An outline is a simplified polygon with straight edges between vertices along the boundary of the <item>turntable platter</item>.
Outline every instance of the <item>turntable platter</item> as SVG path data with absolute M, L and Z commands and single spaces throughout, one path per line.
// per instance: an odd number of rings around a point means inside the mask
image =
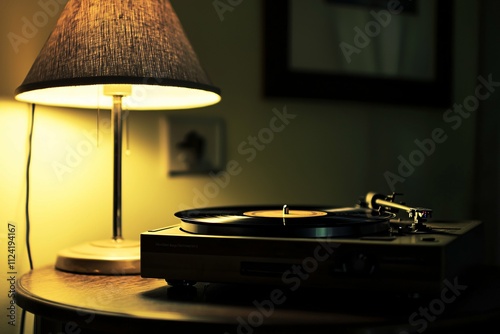
M 322 237 L 353 237 L 381 233 L 389 230 L 389 220 L 394 215 L 363 208 L 349 208 L 317 207 L 300 205 L 294 206 L 264 205 L 266 206 L 247 206 L 217 207 L 187 210 L 178 212 L 174 215 L 181 219 L 181 229 L 186 232 L 195 234 L 236 236 L 281 237 L 317 238 Z

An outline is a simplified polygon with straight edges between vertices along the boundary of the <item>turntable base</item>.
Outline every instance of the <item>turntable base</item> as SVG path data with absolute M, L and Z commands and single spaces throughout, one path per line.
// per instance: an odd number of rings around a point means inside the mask
M 305 287 L 330 289 L 335 288 L 369 291 L 395 292 L 407 294 L 438 294 L 451 282 L 458 277 L 464 282 L 472 268 L 482 262 L 482 223 L 475 221 L 460 221 L 456 222 L 432 222 L 429 233 L 403 235 L 379 234 L 336 238 L 322 237 L 318 238 L 243 236 L 200 234 L 185 232 L 180 225 L 176 225 L 141 233 L 141 276 L 147 278 L 163 278 L 171 285 L 181 285 L 199 282 L 277 285 L 292 291 Z

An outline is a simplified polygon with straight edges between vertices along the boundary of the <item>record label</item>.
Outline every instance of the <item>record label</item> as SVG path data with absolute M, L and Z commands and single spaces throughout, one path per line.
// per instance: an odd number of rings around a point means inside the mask
M 309 218 L 323 216 L 327 215 L 327 213 L 322 211 L 306 210 L 289 210 L 285 212 L 282 210 L 257 210 L 255 211 L 248 211 L 243 213 L 244 216 L 266 218 L 282 218 L 286 219 L 293 218 Z

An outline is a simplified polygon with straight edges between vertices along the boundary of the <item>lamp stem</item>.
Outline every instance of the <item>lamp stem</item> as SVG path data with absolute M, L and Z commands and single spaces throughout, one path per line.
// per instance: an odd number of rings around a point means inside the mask
M 111 113 L 111 121 L 113 129 L 113 144 L 114 148 L 113 163 L 113 238 L 115 241 L 119 241 L 123 239 L 122 234 L 122 210 L 121 206 L 122 202 L 121 193 L 122 195 L 121 183 L 122 161 L 122 95 L 113 95 L 113 105 Z

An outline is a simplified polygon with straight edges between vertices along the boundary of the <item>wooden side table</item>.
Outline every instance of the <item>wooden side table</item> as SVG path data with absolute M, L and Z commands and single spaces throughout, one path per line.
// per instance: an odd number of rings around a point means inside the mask
M 199 283 L 192 287 L 168 287 L 164 280 L 142 278 L 136 275 L 128 276 L 103 276 L 72 274 L 56 270 L 50 266 L 27 272 L 17 282 L 16 301 L 19 306 L 35 315 L 35 333 L 211 333 L 233 333 L 242 334 L 265 333 L 466 333 L 484 332 L 486 325 L 496 324 L 500 314 L 500 270 L 496 268 L 485 270 L 481 275 L 481 283 L 461 289 L 452 288 L 431 299 L 409 299 L 405 296 L 373 295 L 352 291 L 325 291 L 303 290 L 290 291 L 282 287 L 246 286 Z

